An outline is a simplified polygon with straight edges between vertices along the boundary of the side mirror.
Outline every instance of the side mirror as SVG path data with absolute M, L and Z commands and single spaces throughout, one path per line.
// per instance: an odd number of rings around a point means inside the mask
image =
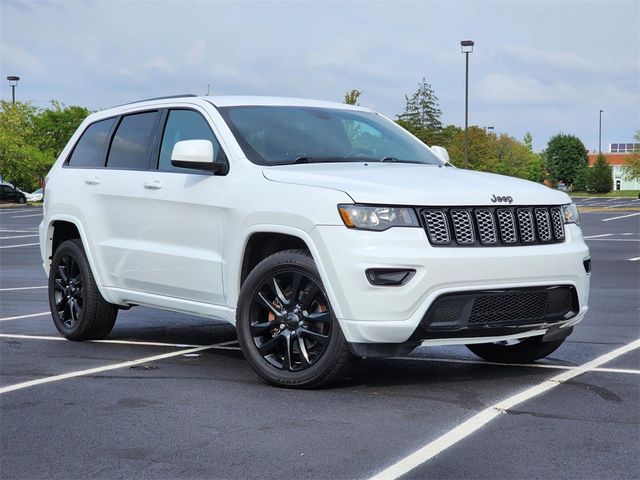
M 448 153 L 446 149 L 446 148 L 439 146 L 432 146 L 430 147 L 434 154 L 435 154 L 442 160 L 446 163 L 450 162 Z
M 185 140 L 177 142 L 174 146 L 171 156 L 171 164 L 177 167 L 188 168 L 213 171 L 213 146 L 210 140 Z

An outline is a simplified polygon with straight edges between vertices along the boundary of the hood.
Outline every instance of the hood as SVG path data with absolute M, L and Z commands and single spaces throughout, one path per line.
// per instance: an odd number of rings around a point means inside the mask
M 557 205 L 569 203 L 570 199 L 566 194 L 536 183 L 511 177 L 448 167 L 429 165 L 390 163 L 318 163 L 265 167 L 262 174 L 271 181 L 327 188 L 343 191 L 357 203 L 422 206 L 431 205 L 443 206 L 524 205 Z

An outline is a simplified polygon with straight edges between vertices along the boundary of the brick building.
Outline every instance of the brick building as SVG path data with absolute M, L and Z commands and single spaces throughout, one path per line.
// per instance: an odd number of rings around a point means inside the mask
M 622 144 L 618 143 L 609 144 L 609 153 L 603 153 L 608 163 L 612 168 L 613 186 L 614 190 L 640 190 L 640 180 L 628 180 L 624 178 L 624 174 L 623 167 L 625 163 L 625 158 L 629 157 L 634 151 L 640 152 L 640 144 L 635 143 Z M 592 166 L 598 157 L 598 153 L 588 153 L 588 165 Z

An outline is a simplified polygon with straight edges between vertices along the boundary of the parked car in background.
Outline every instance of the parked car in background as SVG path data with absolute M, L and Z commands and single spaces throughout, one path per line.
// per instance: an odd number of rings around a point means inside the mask
M 43 200 L 44 193 L 42 188 L 40 188 L 35 191 L 29 194 L 26 194 L 26 197 L 27 201 L 32 202 L 39 202 Z
M 7 184 L 0 184 L 0 203 L 18 203 L 22 204 L 26 203 L 27 199 L 25 194 L 16 188 L 11 185 Z

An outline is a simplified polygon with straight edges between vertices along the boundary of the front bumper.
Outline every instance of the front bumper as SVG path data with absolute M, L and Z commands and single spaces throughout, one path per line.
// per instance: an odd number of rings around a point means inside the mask
M 569 223 L 566 227 L 566 241 L 557 244 L 513 247 L 435 248 L 430 245 L 423 230 L 419 228 L 393 228 L 383 232 L 351 230 L 341 226 L 316 226 L 311 233 L 320 260 L 319 265 L 335 312 L 347 340 L 356 343 L 399 343 L 408 341 L 416 330 L 432 303 L 441 295 L 462 292 L 567 285 L 576 289 L 578 310 L 574 316 L 559 326 L 567 327 L 577 323 L 586 315 L 589 290 L 589 277 L 582 262 L 590 257 L 578 226 Z M 365 271 L 371 268 L 400 268 L 413 269 L 417 273 L 403 286 L 373 286 L 366 278 Z M 428 339 L 430 344 L 469 343 L 470 337 Z M 528 333 L 544 334 L 549 328 L 543 323 L 530 328 Z

